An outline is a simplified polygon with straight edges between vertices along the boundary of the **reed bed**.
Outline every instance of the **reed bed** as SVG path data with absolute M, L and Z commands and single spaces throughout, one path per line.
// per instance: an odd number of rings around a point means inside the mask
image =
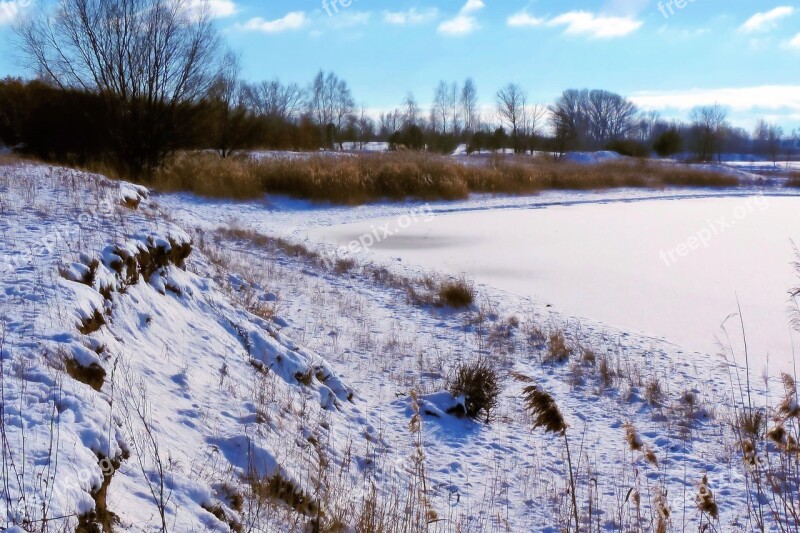
M 296 198 L 350 205 L 355 205 L 386 200 L 457 200 L 466 198 L 472 193 L 513 194 L 533 194 L 547 190 L 586 190 L 628 187 L 645 188 L 661 188 L 671 186 L 694 187 L 729 187 L 738 185 L 738 179 L 722 173 L 701 169 L 688 165 L 667 165 L 638 161 L 618 161 L 589 165 L 553 161 L 545 158 L 474 158 L 467 161 L 429 154 L 401 153 L 348 155 L 314 155 L 257 160 L 246 155 L 223 159 L 212 153 L 179 153 L 170 158 L 156 174 L 151 185 L 163 191 L 183 191 L 214 198 L 254 199 L 266 194 L 281 194 Z

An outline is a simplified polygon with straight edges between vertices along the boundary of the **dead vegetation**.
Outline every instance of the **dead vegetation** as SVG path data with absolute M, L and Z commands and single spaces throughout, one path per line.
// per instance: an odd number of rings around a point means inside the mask
M 800 188 L 800 171 L 792 171 L 787 174 L 787 180 L 785 186 L 791 188 Z
M 80 382 L 88 385 L 97 391 L 101 390 L 106 378 L 106 371 L 99 365 L 95 363 L 88 366 L 83 366 L 78 363 L 72 358 L 67 358 L 64 362 L 67 374 L 74 379 Z
M 470 362 L 461 364 L 456 368 L 454 376 L 449 381 L 448 388 L 453 396 L 464 398 L 465 415 L 475 420 L 480 417 L 484 419 L 487 424 L 490 420 L 497 405 L 501 390 L 499 376 L 497 370 L 483 357 Z
M 462 277 L 454 280 L 447 280 L 441 283 L 438 290 L 439 301 L 439 305 L 458 309 L 468 307 L 472 305 L 475 299 L 475 292 L 473 284 L 467 278 Z
M 737 179 L 727 175 L 686 165 L 668 165 L 638 161 L 634 162 L 620 161 L 589 165 L 562 162 L 558 163 L 546 158 L 520 158 L 494 157 L 464 162 L 443 156 L 405 152 L 401 153 L 350 155 L 346 156 L 318 155 L 290 158 L 266 158 L 259 160 L 246 156 L 222 158 L 210 153 L 181 153 L 170 158 L 158 172 L 151 184 L 163 191 L 185 191 L 208 197 L 240 199 L 255 199 L 267 193 L 287 195 L 298 198 L 354 205 L 389 199 L 453 200 L 464 199 L 471 193 L 516 194 L 532 194 L 547 190 L 584 190 L 632 187 L 662 188 L 667 186 L 696 187 L 729 187 L 738 185 Z

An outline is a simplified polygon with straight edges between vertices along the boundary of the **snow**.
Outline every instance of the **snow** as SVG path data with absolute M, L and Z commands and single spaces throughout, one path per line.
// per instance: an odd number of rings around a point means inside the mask
M 388 152 L 390 148 L 389 142 L 368 142 L 364 143 L 356 142 L 346 142 L 342 144 L 342 150 L 352 151 L 375 152 Z
M 573 316 L 588 317 L 613 326 L 670 341 L 696 352 L 717 354 L 717 339 L 725 336 L 719 325 L 737 310 L 737 297 L 748 325 L 751 360 L 758 372 L 771 362 L 772 372 L 793 370 L 793 344 L 785 308 L 789 305 L 788 291 L 799 283 L 792 262 L 795 258 L 792 242 L 800 242 L 800 198 L 754 196 L 750 197 L 644 201 L 598 205 L 553 206 L 545 209 L 513 209 L 452 213 L 419 220 L 407 228 L 399 227 L 395 218 L 371 220 L 310 230 L 309 238 L 344 247 L 383 225 L 393 229 L 393 235 L 374 243 L 368 250 L 387 260 L 395 260 L 457 275 L 465 273 L 474 280 L 552 305 Z
M 720 500 L 720 531 L 748 530 L 742 469 L 726 420 L 730 403 L 728 368 L 720 357 L 702 357 L 670 342 L 576 316 L 477 276 L 478 303 L 467 312 L 423 307 L 409 303 L 401 289 L 376 277 L 380 272 L 417 277 L 431 270 L 404 258 L 409 246 L 382 257 L 378 250 L 358 256 L 357 268 L 341 274 L 310 258 L 218 229 L 239 229 L 282 238 L 323 254 L 331 248 L 313 229 L 349 223 L 371 224 L 382 218 L 408 216 L 417 232 L 432 214 L 439 220 L 454 216 L 629 206 L 648 206 L 648 202 L 678 204 L 723 194 L 727 201 L 744 201 L 753 191 L 610 191 L 599 193 L 549 193 L 527 198 L 477 196 L 459 203 L 384 204 L 346 208 L 275 198 L 239 203 L 160 194 L 72 170 L 19 164 L 0 168 L 0 312 L 4 427 L 16 465 L 27 465 L 3 499 L 21 503 L 0 513 L 1 528 L 42 516 L 38 498 L 48 501 L 54 529 L 76 529 L 77 516 L 96 508 L 92 496 L 108 478 L 107 508 L 115 514 L 119 532 L 160 530 L 158 489 L 164 469 L 165 511 L 170 531 L 228 531 L 240 521 L 256 531 L 304 531 L 311 521 L 278 502 L 254 511 L 247 479 L 279 475 L 284 485 L 324 502 L 330 515 L 356 519 L 371 494 L 387 505 L 391 522 L 418 531 L 423 524 L 407 524 L 406 499 L 437 514 L 430 531 L 560 531 L 568 521 L 569 501 L 564 437 L 534 432 L 520 401 L 522 384 L 508 376 L 522 372 L 554 396 L 569 423 L 568 438 L 577 466 L 579 506 L 586 513 L 591 493 L 597 527 L 607 531 L 652 529 L 652 486 L 667 490 L 674 526 L 692 529 L 699 519 L 693 498 L 704 474 Z M 447 375 L 477 354 L 490 358 L 502 375 L 504 388 L 495 417 L 488 425 L 454 415 L 462 401 L 447 390 Z M 534 332 L 561 329 L 576 349 L 588 346 L 632 378 L 604 386 L 590 363 L 544 364 L 545 343 Z M 642 443 L 658 455 L 658 469 L 633 454 L 625 441 L 626 422 L 633 422 Z M 98 387 L 76 380 L 66 370 L 66 358 L 83 367 L 97 365 L 106 373 Z M 664 384 L 666 396 L 651 404 L 645 385 L 657 378 Z M 641 523 L 626 496 L 632 488 L 641 492 Z M 409 430 L 416 413 L 410 392 L 417 391 L 422 431 Z M 696 396 L 700 407 L 690 412 L 679 401 L 685 390 Z M 420 467 L 426 472 L 424 502 L 417 498 Z M 248 504 L 238 507 L 232 494 L 242 494 Z
M 1 520 L 4 525 L 55 517 L 53 527 L 76 528 L 78 516 L 95 509 L 92 493 L 100 488 L 105 477 L 97 458 L 105 458 L 121 465 L 113 471 L 106 499 L 122 530 L 140 531 L 158 527 L 158 507 L 149 489 L 160 482 L 157 465 L 167 463 L 167 520 L 181 530 L 227 530 L 227 526 L 203 509 L 225 502 L 214 487 L 222 483 L 241 484 L 249 460 L 261 461 L 270 456 L 280 461 L 281 476 L 303 488 L 307 482 L 303 440 L 288 435 L 303 435 L 309 420 L 331 419 L 331 433 L 342 439 L 360 431 L 350 389 L 321 357 L 287 339 L 277 327 L 233 305 L 213 281 L 183 270 L 183 256 L 192 241 L 187 233 L 162 218 L 147 201 L 147 191 L 134 185 L 113 183 L 98 176 L 40 166 L 18 165 L 0 168 L 1 245 L 5 268 L 0 269 L 2 326 L 4 428 L 12 448 L 5 458 L 17 470 L 2 500 L 17 502 Z M 64 369 L 69 359 L 81 368 L 101 367 L 105 373 L 98 391 L 67 374 Z M 247 399 L 249 390 L 262 379 L 275 400 L 262 405 Z M 162 451 L 157 455 L 147 444 L 146 432 L 152 431 Z M 297 401 L 303 403 L 303 417 L 286 408 Z M 78 331 L 96 316 L 103 317 L 102 324 Z M 257 445 L 239 449 L 244 433 Z M 136 210 L 125 201 L 137 197 Z
M 626 158 L 614 151 L 599 151 L 597 152 L 568 152 L 563 156 L 563 160 L 570 162 L 582 164 L 596 164 L 604 162 L 621 160 Z
M 701 354 L 654 335 L 644 335 L 586 318 L 578 319 L 563 306 L 545 307 L 549 301 L 525 296 L 497 285 L 497 277 L 476 276 L 482 307 L 489 309 L 483 337 L 470 325 L 478 318 L 415 308 L 393 290 L 376 284 L 368 273 L 337 276 L 296 258 L 271 262 L 273 272 L 264 283 L 266 291 L 277 294 L 280 313 L 290 318 L 287 330 L 297 338 L 310 339 L 311 346 L 337 368 L 378 421 L 386 441 L 394 443 L 399 454 L 410 454 L 403 430 L 414 413 L 408 396 L 399 392 L 413 387 L 423 392 L 420 403 L 425 434 L 424 447 L 431 499 L 439 515 L 448 517 L 441 529 L 446 532 L 454 523 L 476 532 L 502 527 L 491 517 L 503 514 L 513 530 L 549 530 L 544 527 L 567 523 L 561 513 L 565 500 L 563 440 L 533 432 L 517 401 L 521 386 L 507 381 L 498 421 L 485 426 L 447 415 L 455 400 L 442 386 L 455 364 L 479 353 L 491 354 L 504 373 L 516 371 L 533 376 L 539 386 L 553 392 L 575 435 L 584 466 L 583 484 L 595 479 L 602 507 L 617 514 L 630 487 L 646 492 L 644 479 L 664 485 L 673 515 L 682 517 L 684 526 L 697 520 L 694 498 L 699 480 L 707 472 L 715 491 L 726 496 L 720 503 L 724 530 L 739 530 L 746 521 L 746 492 L 722 411 L 730 404 L 729 365 L 722 356 Z M 671 205 L 691 199 L 726 198 L 739 203 L 759 191 L 747 188 L 728 191 L 687 190 L 548 193 L 526 198 L 476 196 L 464 202 L 385 204 L 343 208 L 273 197 L 260 202 L 233 203 L 195 199 L 186 195 L 167 195 L 158 199 L 186 225 L 193 227 L 208 240 L 212 234 L 242 268 L 258 258 L 267 262 L 274 252 L 216 234 L 216 227 L 244 228 L 297 242 L 322 253 L 331 250 L 331 239 L 326 239 L 340 224 L 353 223 L 370 234 L 388 218 L 417 217 L 410 230 L 425 235 L 425 246 L 416 239 L 397 238 L 390 254 L 375 248 L 356 256 L 360 264 L 415 277 L 442 265 L 415 261 L 409 252 L 436 254 L 443 242 L 423 220 L 431 213 L 435 224 L 452 216 L 454 226 L 481 234 L 480 216 L 499 212 L 498 219 L 517 211 L 545 213 L 547 209 L 588 206 L 597 209 L 637 204 L 644 208 L 657 199 Z M 644 383 L 658 375 L 673 394 L 688 391 L 704 405 L 691 412 L 667 399 L 661 407 L 652 408 L 642 387 L 624 386 L 605 392 L 577 369 L 542 366 L 538 361 L 543 344 L 530 341 L 503 322 L 509 316 L 522 317 L 526 324 L 566 328 L 568 334 L 639 369 Z M 632 421 L 646 447 L 653 448 L 661 463 L 657 471 L 632 455 L 625 445 L 625 422 Z M 691 421 L 692 444 L 664 425 L 680 411 Z M 603 519 L 603 529 L 617 529 L 613 515 Z M 475 237 L 462 235 L 458 245 L 470 246 Z M 480 253 L 491 261 L 497 250 Z M 514 260 L 504 259 L 505 268 L 517 266 Z M 494 237 L 485 237 L 481 242 L 488 247 Z

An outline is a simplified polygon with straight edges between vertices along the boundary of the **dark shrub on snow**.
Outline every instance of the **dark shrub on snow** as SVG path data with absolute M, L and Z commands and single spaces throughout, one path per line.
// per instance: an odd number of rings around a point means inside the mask
M 463 396 L 466 415 L 473 419 L 484 418 L 488 423 L 498 402 L 500 391 L 500 382 L 498 372 L 483 358 L 470 362 L 461 364 L 457 367 L 453 376 L 450 380 L 448 386 L 449 391 L 456 397 Z

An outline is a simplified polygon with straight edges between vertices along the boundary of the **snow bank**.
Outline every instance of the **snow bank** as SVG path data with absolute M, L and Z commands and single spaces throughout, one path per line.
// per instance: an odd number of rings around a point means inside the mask
M 60 530 L 113 521 L 115 529 L 141 531 L 161 527 L 160 512 L 174 531 L 226 531 L 243 520 L 241 508 L 233 503 L 231 494 L 247 492 L 249 476 L 276 476 L 300 493 L 310 493 L 309 434 L 324 442 L 352 439 L 362 431 L 353 392 L 323 358 L 285 337 L 276 322 L 268 322 L 235 305 L 215 282 L 187 271 L 187 259 L 204 263 L 186 232 L 159 216 L 145 188 L 75 171 L 41 166 L 0 166 L 0 258 L 0 347 L 2 351 L 3 432 L 9 443 L 3 475 L 9 482 L 0 497 L 18 504 L 0 512 L 0 527 L 7 528 L 48 520 Z
M 616 161 L 624 159 L 626 158 L 614 151 L 600 151 L 596 152 L 569 152 L 563 155 L 563 160 L 565 161 L 582 164 L 596 164 L 611 161 Z

